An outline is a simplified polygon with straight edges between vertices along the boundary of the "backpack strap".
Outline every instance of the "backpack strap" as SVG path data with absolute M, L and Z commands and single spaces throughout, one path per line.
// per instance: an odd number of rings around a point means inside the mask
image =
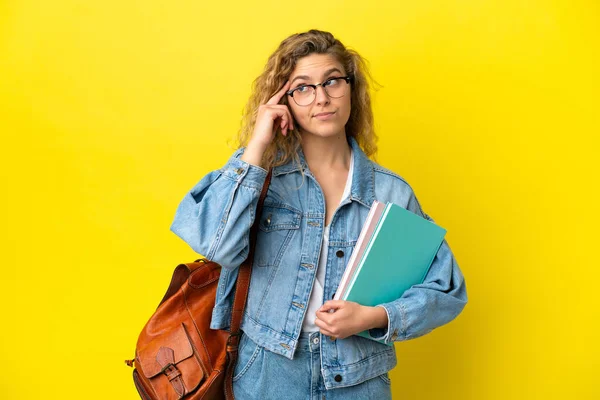
M 245 307 L 249 286 L 251 273 L 260 218 L 262 214 L 263 205 L 271 179 L 272 171 L 269 171 L 262 190 L 258 203 L 254 222 L 251 228 L 249 248 L 249 255 L 239 268 L 231 318 L 230 331 L 232 336 L 238 336 L 239 334 L 242 317 Z
M 232 384 L 233 384 L 233 373 L 235 365 L 237 361 L 239 343 L 241 334 L 240 330 L 241 322 L 244 311 L 248 293 L 257 235 L 259 223 L 262 213 L 263 204 L 269 187 L 272 175 L 272 169 L 269 169 L 258 203 L 254 222 L 251 228 L 250 237 L 249 255 L 239 268 L 230 325 L 230 335 L 227 342 L 227 354 L 228 356 L 227 369 L 225 377 L 225 393 L 226 399 L 234 399 Z

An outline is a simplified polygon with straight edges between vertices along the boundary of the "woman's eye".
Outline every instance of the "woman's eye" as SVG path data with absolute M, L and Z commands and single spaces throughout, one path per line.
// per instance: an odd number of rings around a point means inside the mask
M 307 88 L 308 87 L 303 85 L 298 87 L 297 86 L 296 91 L 299 91 L 297 92 L 302 93 L 306 92 Z
M 324 85 L 325 86 L 332 86 L 337 84 L 338 82 L 337 83 L 338 78 L 333 78 L 328 80 L 327 80 Z

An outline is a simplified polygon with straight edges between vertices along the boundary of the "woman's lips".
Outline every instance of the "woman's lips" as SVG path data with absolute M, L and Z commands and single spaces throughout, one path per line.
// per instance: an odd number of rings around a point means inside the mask
M 336 112 L 330 112 L 328 113 L 320 113 L 315 115 L 314 117 L 320 120 L 326 120 L 332 118 L 335 113 Z

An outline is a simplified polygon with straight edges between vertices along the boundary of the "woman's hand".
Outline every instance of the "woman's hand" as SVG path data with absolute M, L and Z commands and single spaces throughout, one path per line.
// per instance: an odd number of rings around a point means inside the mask
M 279 104 L 281 99 L 289 89 L 290 85 L 289 79 L 282 88 L 272 97 L 268 100 L 266 104 L 259 106 L 255 125 L 251 141 L 252 140 L 258 141 L 266 146 L 270 144 L 278 127 L 281 127 L 282 133 L 285 136 L 288 130 L 294 130 L 293 118 L 287 105 Z
M 320 332 L 332 338 L 336 338 L 343 339 L 357 333 L 374 328 L 387 328 L 387 312 L 381 307 L 375 307 L 363 306 L 354 302 L 339 300 L 329 300 L 317 311 L 316 315 L 315 324 L 320 328 Z
M 255 165 L 260 165 L 263 153 L 274 138 L 276 131 L 280 127 L 284 136 L 287 135 L 288 130 L 294 130 L 293 117 L 287 105 L 282 104 L 278 104 L 291 85 L 289 79 L 283 87 L 264 104 L 259 106 L 255 126 L 247 147 L 241 159 Z

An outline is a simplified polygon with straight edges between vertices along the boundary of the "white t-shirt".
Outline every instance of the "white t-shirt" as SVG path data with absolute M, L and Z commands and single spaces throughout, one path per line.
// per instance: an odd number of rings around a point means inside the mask
M 327 256 L 329 241 L 329 224 L 324 229 L 321 251 L 314 284 L 307 309 L 303 323 L 302 331 L 314 332 L 319 331 L 319 327 L 315 325 L 316 312 L 323 304 L 323 292 L 326 268 Z M 349 196 L 352 182 L 354 156 L 352 150 L 351 153 L 350 165 L 346 183 L 341 199 L 340 203 Z

